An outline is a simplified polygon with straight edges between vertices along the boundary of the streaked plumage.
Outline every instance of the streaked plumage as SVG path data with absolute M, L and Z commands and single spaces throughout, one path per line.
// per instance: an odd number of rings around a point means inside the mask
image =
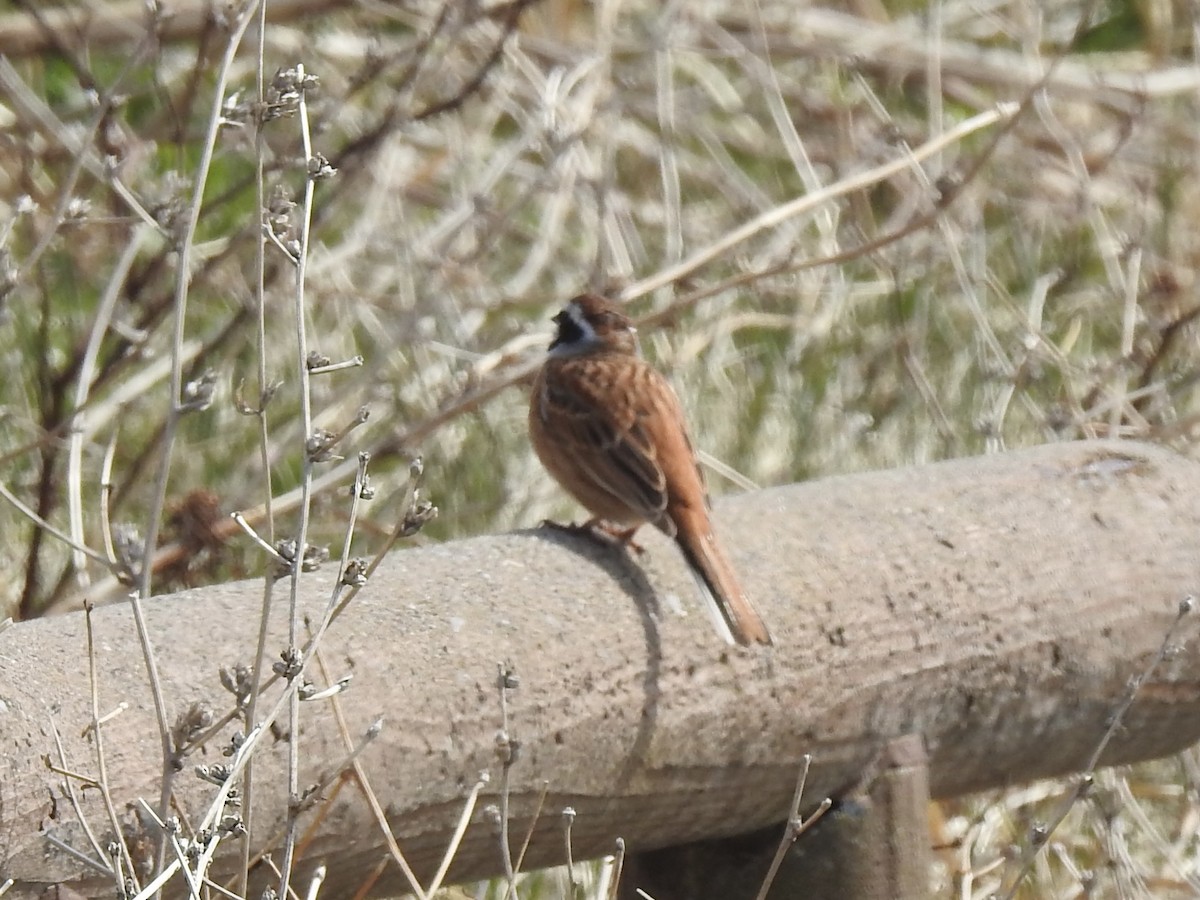
M 641 358 L 632 322 L 610 301 L 590 293 L 573 299 L 554 319 L 559 330 L 533 386 L 528 424 L 533 447 L 549 473 L 596 518 L 627 529 L 625 540 L 642 524 L 651 523 L 676 541 L 714 614 L 714 622 L 727 639 L 741 644 L 772 643 L 766 625 L 745 595 L 713 532 L 705 486 L 687 430 L 682 407 L 668 380 Z

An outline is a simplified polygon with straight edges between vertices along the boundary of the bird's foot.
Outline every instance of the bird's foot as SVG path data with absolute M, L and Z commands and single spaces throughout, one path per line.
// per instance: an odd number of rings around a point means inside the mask
M 566 523 L 558 522 L 551 519 L 543 519 L 539 524 L 539 528 L 550 529 L 570 534 L 591 533 L 591 529 L 588 523 L 579 524 L 574 522 Z
M 628 528 L 623 528 L 612 523 L 595 517 L 582 526 L 598 537 L 609 542 L 614 542 L 640 556 L 645 553 L 645 548 L 633 539 L 636 532 L 640 526 L 636 525 Z
M 541 527 L 551 528 L 568 533 L 585 535 L 609 546 L 615 544 L 628 549 L 640 557 L 646 549 L 632 538 L 640 526 L 623 528 L 600 518 L 594 518 L 582 523 L 561 523 L 548 519 L 542 520 Z

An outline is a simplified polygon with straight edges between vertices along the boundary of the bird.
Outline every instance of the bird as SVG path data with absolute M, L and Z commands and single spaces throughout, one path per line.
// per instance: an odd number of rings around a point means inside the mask
M 582 528 L 608 535 L 633 548 L 633 534 L 643 525 L 650 523 L 675 541 L 696 581 L 717 630 L 729 644 L 766 645 L 773 643 L 767 626 L 744 591 L 713 529 L 706 485 L 690 437 L 681 402 L 666 378 L 641 356 L 635 325 L 616 303 L 598 294 L 586 293 L 572 299 L 553 319 L 557 331 L 533 383 L 528 420 L 531 445 L 548 473 L 593 516 Z

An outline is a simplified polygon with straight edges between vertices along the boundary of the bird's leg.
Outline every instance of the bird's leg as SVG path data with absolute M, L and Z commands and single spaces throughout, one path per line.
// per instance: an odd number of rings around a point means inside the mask
M 619 544 L 640 556 L 645 552 L 645 548 L 633 539 L 640 525 L 635 525 L 628 528 L 623 528 L 599 518 L 592 518 L 583 527 L 591 529 L 595 533 Z
M 551 519 L 543 519 L 539 524 L 539 528 L 547 528 L 571 534 L 594 534 L 591 520 L 582 524 L 571 522 L 568 523 L 558 522 Z
M 640 557 L 646 549 L 632 538 L 641 525 L 635 525 L 629 528 L 622 528 L 599 517 L 594 517 L 581 524 L 577 523 L 561 523 L 546 519 L 541 522 L 541 527 L 553 528 L 568 533 L 586 535 L 607 545 L 616 544 L 630 550 Z

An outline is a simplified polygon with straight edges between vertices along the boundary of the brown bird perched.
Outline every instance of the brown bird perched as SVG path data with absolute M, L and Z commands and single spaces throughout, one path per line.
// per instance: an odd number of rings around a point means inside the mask
M 709 513 L 707 491 L 688 433 L 680 400 L 666 379 L 641 357 L 633 323 L 615 304 L 597 295 L 587 294 L 572 299 L 554 318 L 558 330 L 533 386 L 528 425 L 533 448 L 549 473 L 594 516 L 585 527 L 603 530 L 603 521 L 618 527 L 608 531 L 628 545 L 638 527 L 648 522 L 675 540 L 707 601 L 717 627 L 727 641 L 745 645 L 772 643 L 766 625 L 743 591 L 733 569 L 716 538 Z

